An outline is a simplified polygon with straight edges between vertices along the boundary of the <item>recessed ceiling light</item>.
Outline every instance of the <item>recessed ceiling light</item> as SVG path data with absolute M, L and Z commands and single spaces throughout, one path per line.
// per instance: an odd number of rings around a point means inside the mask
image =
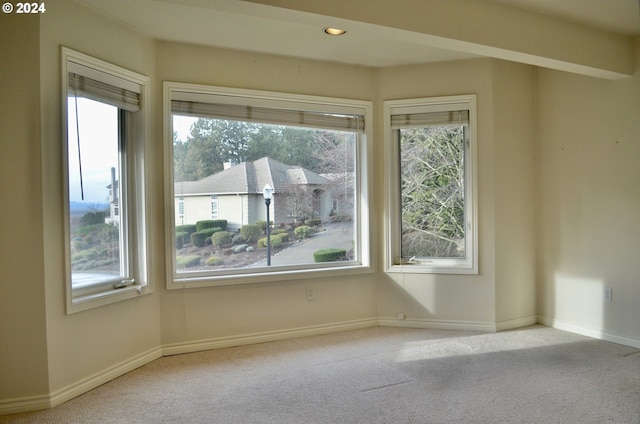
M 328 27 L 324 29 L 324 32 L 329 35 L 335 36 L 339 36 L 345 34 L 347 31 L 343 29 L 336 28 L 330 27 Z

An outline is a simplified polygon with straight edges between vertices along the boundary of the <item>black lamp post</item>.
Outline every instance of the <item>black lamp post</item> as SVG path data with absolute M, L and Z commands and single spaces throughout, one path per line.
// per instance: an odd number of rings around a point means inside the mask
M 263 196 L 265 201 L 266 209 L 266 227 L 267 249 L 267 266 L 271 266 L 271 255 L 270 224 L 270 205 L 272 196 L 274 189 L 267 183 L 263 189 Z

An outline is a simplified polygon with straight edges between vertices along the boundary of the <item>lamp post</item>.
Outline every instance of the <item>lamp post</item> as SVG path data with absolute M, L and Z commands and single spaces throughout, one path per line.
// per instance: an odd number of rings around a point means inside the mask
M 270 228 L 270 205 L 272 196 L 274 189 L 267 183 L 263 189 L 263 196 L 265 201 L 266 211 L 266 226 L 267 248 L 267 266 L 271 266 L 271 251 Z

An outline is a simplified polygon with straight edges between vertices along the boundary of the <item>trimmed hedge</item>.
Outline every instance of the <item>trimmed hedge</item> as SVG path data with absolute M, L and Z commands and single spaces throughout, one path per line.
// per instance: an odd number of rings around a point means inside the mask
M 220 219 L 216 220 L 205 220 L 197 221 L 196 223 L 196 227 L 197 231 L 201 231 L 208 228 L 213 228 L 218 227 L 226 231 L 227 227 L 227 220 L 223 220 Z
M 221 231 L 214 233 L 211 237 L 211 241 L 213 245 L 221 247 L 222 246 L 231 243 L 232 239 L 232 234 L 226 231 Z
M 192 242 L 194 246 L 198 247 L 202 247 L 205 245 L 205 241 L 208 236 L 208 235 L 202 232 L 195 232 L 190 235 L 191 242 Z
M 309 226 L 316 226 L 321 224 L 321 219 L 317 218 L 311 218 L 305 220 L 305 224 Z
M 242 226 L 240 230 L 240 234 L 244 237 L 245 241 L 250 242 L 255 242 L 259 239 L 262 234 L 262 230 L 258 224 L 248 224 Z
M 313 229 L 309 226 L 305 225 L 298 227 L 294 230 L 294 234 L 299 238 L 301 239 L 305 239 L 309 237 L 313 233 Z
M 189 255 L 185 256 L 177 256 L 176 259 L 176 267 L 179 268 L 189 267 L 196 266 L 200 264 L 200 256 L 196 255 Z
M 282 240 L 279 235 L 271 235 L 270 237 L 271 243 L 271 247 L 278 247 L 282 244 Z M 258 248 L 266 248 L 267 244 L 267 238 L 265 237 L 260 239 L 259 239 L 257 244 Z
M 321 249 L 313 253 L 314 261 L 315 263 L 322 262 L 327 262 L 336 261 L 340 260 L 344 258 L 346 254 L 346 249 L 334 248 L 328 248 L 324 249 Z
M 222 265 L 224 264 L 224 260 L 221 258 L 217 256 L 209 256 L 211 257 L 207 258 L 206 263 L 207 266 L 217 266 Z
M 185 224 L 183 225 L 179 225 L 175 227 L 175 229 L 176 233 L 181 232 L 187 232 L 189 235 L 197 231 L 196 225 L 194 224 Z
M 180 231 L 182 232 L 176 232 L 175 239 L 176 247 L 177 249 L 181 249 L 184 245 L 186 243 L 190 241 L 189 233 L 185 231 Z
M 209 228 L 206 228 L 202 230 L 198 231 L 199 232 L 204 234 L 208 237 L 212 236 L 213 234 L 218 232 L 223 231 L 221 227 L 213 227 Z

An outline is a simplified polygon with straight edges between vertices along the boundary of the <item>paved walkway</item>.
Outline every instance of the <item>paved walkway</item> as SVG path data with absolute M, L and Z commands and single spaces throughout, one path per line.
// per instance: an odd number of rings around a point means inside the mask
M 285 249 L 272 254 L 271 265 L 285 265 L 305 263 L 314 263 L 313 254 L 317 250 L 325 248 L 343 248 L 348 251 L 353 248 L 353 228 L 352 223 L 331 223 L 329 224 L 323 224 L 325 231 L 313 234 L 310 238 L 301 241 L 292 245 Z M 266 266 L 266 259 L 265 259 L 250 266 Z

